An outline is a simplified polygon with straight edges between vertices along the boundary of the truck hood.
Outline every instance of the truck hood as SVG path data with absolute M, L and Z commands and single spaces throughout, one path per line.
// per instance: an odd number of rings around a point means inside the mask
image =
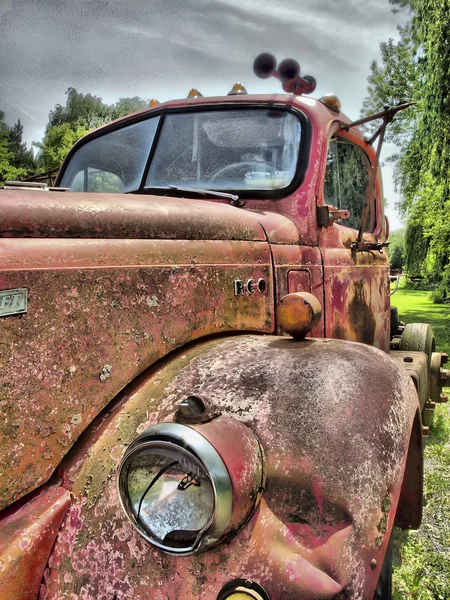
M 232 240 L 255 241 L 266 241 L 266 229 L 273 234 L 275 243 L 294 243 L 298 238 L 296 227 L 289 219 L 280 215 L 264 213 L 254 213 L 221 203 L 204 200 L 145 195 L 146 196 L 93 193 L 50 192 L 30 190 L 3 190 L 0 196 L 0 237 L 67 238 L 140 239 Z

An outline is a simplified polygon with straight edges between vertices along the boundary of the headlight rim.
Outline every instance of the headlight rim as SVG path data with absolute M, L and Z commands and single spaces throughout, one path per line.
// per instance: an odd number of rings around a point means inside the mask
M 228 526 L 231 520 L 233 512 L 233 488 L 230 476 L 224 462 L 215 448 L 206 438 L 188 425 L 169 422 L 155 425 L 148 428 L 137 437 L 125 452 L 118 469 L 117 488 L 120 503 L 128 519 L 136 530 L 151 544 L 168 554 L 179 556 L 186 556 L 198 553 L 214 546 L 226 536 Z M 206 473 L 211 483 L 214 496 L 214 509 L 212 517 L 206 526 L 199 531 L 195 543 L 189 547 L 178 549 L 160 543 L 148 534 L 146 530 L 136 519 L 129 500 L 126 484 L 128 471 L 126 467 L 130 465 L 133 458 L 145 448 L 162 446 L 188 454 L 197 462 Z

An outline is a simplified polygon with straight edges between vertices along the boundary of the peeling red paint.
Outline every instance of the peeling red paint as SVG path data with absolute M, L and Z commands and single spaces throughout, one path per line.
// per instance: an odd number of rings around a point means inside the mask
M 304 113 L 311 124 L 304 175 L 298 188 L 280 199 L 246 199 L 245 208 L 231 206 L 229 200 L 195 200 L 145 195 L 51 193 L 22 190 L 0 192 L 0 290 L 28 288 L 28 313 L 0 317 L 0 509 L 0 581 L 10 600 L 93 600 L 213 600 L 227 581 L 244 575 L 267 587 L 271 600 L 345 598 L 356 600 L 372 598 L 400 495 L 410 498 L 402 487 L 403 472 L 416 485 L 420 451 L 415 424 L 409 460 L 406 456 L 418 398 L 409 377 L 379 349 L 389 351 L 388 262 L 386 252 L 352 252 L 357 232 L 340 224 L 318 227 L 316 208 L 324 204 L 323 185 L 330 136 L 337 134 L 362 146 L 373 163 L 375 153 L 358 130 L 342 131 L 339 124 L 350 120 L 310 98 L 282 94 L 174 101 L 166 106 L 219 106 L 255 102 L 292 106 Z M 165 555 L 151 546 L 133 529 L 121 509 L 116 484 L 117 468 L 129 444 L 150 425 L 173 419 L 178 402 L 191 392 L 201 394 L 219 406 L 224 415 L 199 428 L 216 447 L 233 476 L 235 536 L 204 554 L 180 558 Z M 322 319 L 309 335 L 330 338 L 295 342 L 287 338 L 241 335 L 282 333 L 275 323 L 275 306 L 284 295 L 301 290 L 314 294 L 323 308 Z M 244 435 L 242 423 L 253 430 L 262 444 L 267 482 L 262 499 L 245 527 L 240 527 L 254 509 L 260 455 L 253 434 Z M 374 233 L 363 237 L 373 243 L 385 241 L 381 177 L 376 178 L 377 223 Z M 246 282 L 263 279 L 267 289 L 252 293 Z M 235 423 L 234 444 L 230 451 L 229 429 L 221 426 Z M 242 283 L 243 294 L 235 295 L 235 279 Z
M 197 241 L 179 243 L 167 240 L 133 243 L 121 240 L 106 248 L 102 243 L 73 240 L 65 244 L 65 251 L 57 257 L 52 243 L 45 253 L 46 240 L 3 240 L 2 244 L 11 243 L 11 251 L 4 259 L 3 281 L 6 288 L 27 287 L 29 291 L 29 309 L 26 315 L 1 321 L 2 335 L 2 362 L 0 399 L 3 417 L 0 427 L 0 447 L 3 458 L 3 469 L 0 473 L 0 508 L 45 482 L 81 433 L 92 420 L 122 388 L 164 354 L 194 339 L 208 334 L 242 329 L 269 332 L 273 330 L 273 292 L 270 285 L 272 274 L 268 245 L 261 243 L 237 242 L 204 242 L 202 249 Z M 234 296 L 233 279 L 245 280 L 263 278 L 269 283 L 265 294 Z M 119 255 L 122 247 L 129 265 L 102 267 L 105 253 Z M 7 269 L 8 263 L 15 264 L 19 259 L 34 266 L 26 270 Z M 69 266 L 77 256 L 91 262 L 82 269 Z M 175 266 L 167 266 L 167 255 Z M 46 268 L 39 268 L 39 256 Z M 37 246 L 40 254 L 34 255 Z
M 380 549 L 375 543 L 382 499 L 390 488 L 393 512 L 399 496 L 404 462 L 417 401 L 413 385 L 388 356 L 370 347 L 338 341 L 312 341 L 296 342 L 269 337 L 245 336 L 206 344 L 184 353 L 140 386 L 110 421 L 77 474 L 73 471 L 75 500 L 60 534 L 41 599 L 71 598 L 77 588 L 86 600 L 105 599 L 115 593 L 121 598 L 182 597 L 188 600 L 213 598 L 227 581 L 243 575 L 262 583 L 274 600 L 295 594 L 307 598 L 330 598 L 344 587 L 349 598 L 371 597 L 378 572 L 371 569 L 370 561 L 374 556 L 381 563 L 385 545 Z M 141 538 L 129 524 L 118 503 L 115 479 L 119 458 L 108 451 L 120 441 L 125 447 L 135 437 L 133 432 L 155 421 L 171 420 L 180 399 L 193 392 L 211 400 L 225 413 L 249 425 L 257 433 L 267 457 L 267 486 L 261 504 L 247 526 L 230 541 L 204 554 L 179 559 L 161 554 Z M 368 402 L 365 381 L 376 376 L 384 384 L 371 390 Z M 320 364 L 333 365 L 334 379 L 323 378 Z M 282 372 L 284 384 L 281 398 L 278 373 Z M 363 379 L 351 375 L 362 372 Z M 341 385 L 330 385 L 337 378 Z M 70 567 L 64 557 L 71 556 Z
M 36 600 L 39 591 L 42 574 L 48 559 L 59 528 L 69 505 L 70 499 L 69 493 L 57 485 L 47 487 L 30 499 L 18 510 L 0 515 L 0 597 L 5 599 L 24 600 Z

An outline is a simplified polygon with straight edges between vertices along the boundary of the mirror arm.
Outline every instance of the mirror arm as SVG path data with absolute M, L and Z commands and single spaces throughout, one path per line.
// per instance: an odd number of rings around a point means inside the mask
M 415 103 L 403 103 L 395 107 L 388 108 L 381 112 L 371 116 L 349 124 L 341 124 L 341 128 L 347 130 L 353 126 L 365 123 L 377 118 L 382 118 L 383 122 L 372 137 L 367 143 L 372 144 L 379 137 L 377 147 L 375 160 L 370 174 L 368 191 L 366 203 L 362 212 L 359 230 L 356 241 L 352 243 L 351 250 L 358 251 L 362 251 L 372 249 L 367 246 L 373 246 L 373 243 L 367 243 L 362 240 L 364 231 L 368 220 L 370 209 L 373 199 L 373 192 L 376 178 L 379 167 L 381 149 L 383 144 L 387 126 L 399 111 L 409 107 Z M 376 244 L 378 250 L 389 244 L 385 242 L 382 244 Z

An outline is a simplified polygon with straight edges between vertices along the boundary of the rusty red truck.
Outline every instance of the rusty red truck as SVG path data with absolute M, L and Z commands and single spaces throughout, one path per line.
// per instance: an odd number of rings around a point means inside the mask
M 390 598 L 390 539 L 393 526 L 418 528 L 422 510 L 422 446 L 436 401 L 443 401 L 444 355 L 435 351 L 433 333 L 426 324 L 402 325 L 390 303 L 387 231 L 378 158 L 385 127 L 400 107 L 380 112 L 381 125 L 370 140 L 342 113 L 335 95 L 313 100 L 314 78 L 300 75 L 298 64 L 288 59 L 277 66 L 271 54 L 255 60 L 256 74 L 279 77 L 285 93 L 252 96 L 237 84 L 227 96 L 206 98 L 194 89 L 187 99 L 160 103 L 91 132 L 74 146 L 60 169 L 55 188 L 13 183 L 0 192 L 0 315 L 1 347 L 0 446 L 0 596 L 2 600 L 218 600 L 357 599 Z

